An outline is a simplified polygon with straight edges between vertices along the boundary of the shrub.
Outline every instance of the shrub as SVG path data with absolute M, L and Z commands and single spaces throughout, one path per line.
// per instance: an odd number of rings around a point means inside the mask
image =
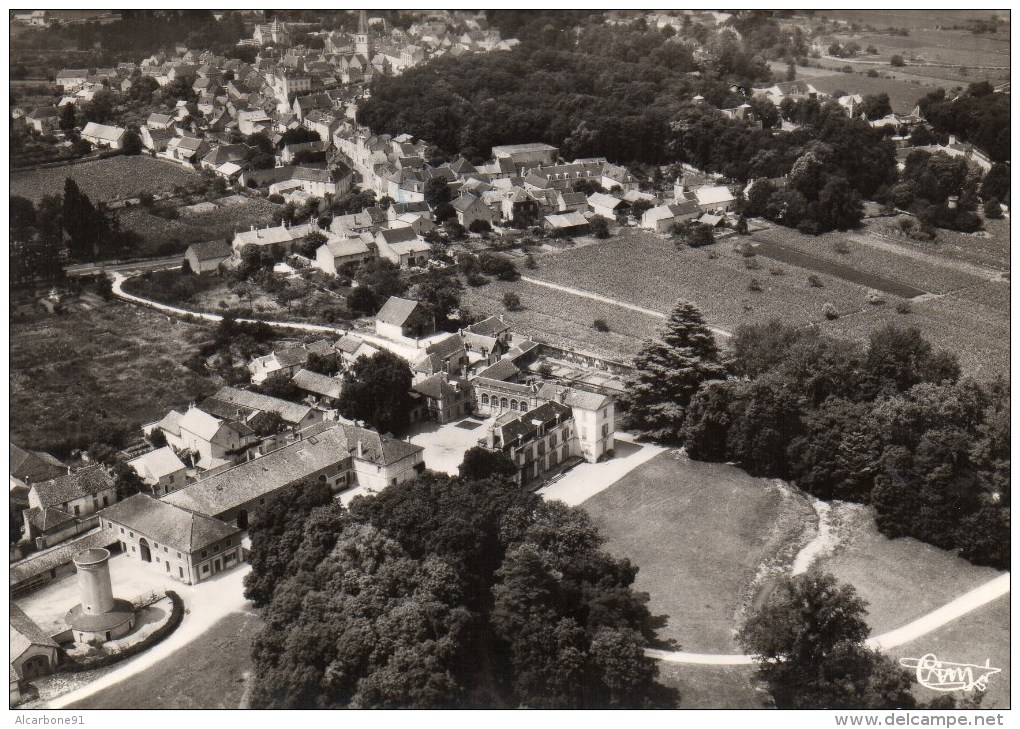
M 823 307 L 823 313 L 827 320 L 836 320 L 839 316 L 838 310 L 836 308 L 832 303 L 826 302 Z
M 868 303 L 872 305 L 881 305 L 885 303 L 885 299 L 878 291 L 873 291 L 868 293 L 867 299 Z
M 544 378 L 550 378 L 553 374 L 553 370 L 551 365 L 547 362 L 543 362 L 538 369 L 539 374 Z
M 986 202 L 983 208 L 984 216 L 988 219 L 1001 219 L 1003 215 L 1000 201 L 996 198 L 992 198 Z
M 820 288 L 824 286 L 820 278 L 816 275 L 813 274 L 808 276 L 807 280 L 810 286 L 813 287 Z
M 773 276 L 781 276 L 786 274 L 786 271 L 784 269 L 777 267 L 769 267 L 769 273 Z
M 509 311 L 519 311 L 522 307 L 520 297 L 514 292 L 506 292 L 503 297 L 503 306 Z
M 60 665 L 57 670 L 63 673 L 74 673 L 101 668 L 121 662 L 141 653 L 162 641 L 178 628 L 184 616 L 184 603 L 178 594 L 171 590 L 166 590 L 166 596 L 171 599 L 172 607 L 170 616 L 166 623 L 142 640 L 116 653 L 105 653 L 81 659 L 70 659 Z
M 877 78 L 879 77 L 879 73 L 874 69 L 869 69 L 866 74 L 869 78 Z
M 285 198 L 281 194 L 276 193 L 269 195 L 268 200 L 269 202 L 277 204 L 284 204 Z
M 754 292 L 759 292 L 764 291 L 761 282 L 756 278 L 752 278 L 747 287 L 749 291 Z
M 761 266 L 760 262 L 754 257 L 749 257 L 744 259 L 744 264 L 746 269 L 751 270 L 760 270 Z
M 479 234 L 489 232 L 492 230 L 491 224 L 487 221 L 482 219 L 476 219 L 467 227 L 470 232 Z
M 909 301 L 901 301 L 896 304 L 895 310 L 896 308 L 897 313 L 905 315 L 912 313 L 912 307 Z
M 489 282 L 487 278 L 481 274 L 472 272 L 466 276 L 466 282 L 473 287 L 478 287 L 486 285 Z
M 849 254 L 850 250 L 845 241 L 839 240 L 834 243 L 833 247 L 834 251 L 840 254 Z
M 905 61 L 902 55 L 893 55 L 890 59 L 890 65 L 894 67 L 901 67 L 905 66 Z
M 596 318 L 593 322 L 593 328 L 597 331 L 602 332 L 606 332 L 610 331 L 610 328 L 604 319 Z

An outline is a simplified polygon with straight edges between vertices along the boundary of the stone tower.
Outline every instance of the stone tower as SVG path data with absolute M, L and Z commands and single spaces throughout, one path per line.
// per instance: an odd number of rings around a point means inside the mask
M 109 566 L 110 552 L 105 549 L 89 549 L 75 556 L 74 563 L 77 569 L 82 611 L 86 614 L 98 614 L 111 611 L 114 606 L 114 601 Z
M 358 31 L 355 37 L 355 53 L 364 56 L 367 60 L 371 61 L 373 53 L 372 46 L 368 30 L 367 13 L 364 9 L 359 12 L 359 22 Z
M 109 564 L 110 552 L 102 548 L 92 548 L 75 555 L 73 561 L 77 570 L 81 601 L 67 613 L 65 620 L 71 628 L 74 640 L 79 643 L 101 643 L 119 638 L 130 632 L 135 624 L 135 610 L 131 602 L 113 597 Z

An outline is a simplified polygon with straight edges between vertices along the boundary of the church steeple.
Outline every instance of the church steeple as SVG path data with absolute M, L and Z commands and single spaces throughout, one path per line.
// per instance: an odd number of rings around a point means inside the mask
M 355 53 L 364 56 L 367 60 L 371 61 L 373 53 L 368 31 L 367 13 L 364 9 L 359 12 L 359 22 L 358 31 L 355 37 Z

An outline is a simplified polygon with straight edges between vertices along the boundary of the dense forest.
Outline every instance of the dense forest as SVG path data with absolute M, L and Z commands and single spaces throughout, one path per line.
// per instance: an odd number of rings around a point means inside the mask
M 980 148 L 995 162 L 1007 162 L 1010 158 L 1010 131 L 1011 127 L 1010 94 L 995 93 L 991 85 L 986 81 L 971 83 L 966 92 L 957 98 L 948 98 L 944 89 L 938 89 L 919 100 L 920 111 L 938 132 L 956 135 Z
M 866 346 L 776 322 L 738 327 L 729 355 L 723 356 L 695 306 L 681 301 L 672 314 L 660 341 L 648 344 L 635 359 L 637 371 L 622 402 L 628 426 L 660 441 L 685 447 L 693 459 L 737 463 L 753 475 L 789 479 L 816 497 L 873 504 L 879 529 L 890 537 L 911 536 L 942 548 L 956 550 L 971 562 L 1008 569 L 1010 550 L 1010 460 L 1009 385 L 999 380 L 986 385 L 962 378 L 954 355 L 936 350 L 914 329 L 889 325 L 872 332 Z
M 250 529 L 252 572 L 245 578 L 246 596 L 264 610 L 264 626 L 252 645 L 255 668 L 253 701 L 257 708 L 664 708 L 676 705 L 677 695 L 656 682 L 657 664 L 643 653 L 644 646 L 655 643 L 656 621 L 646 608 L 647 595 L 631 591 L 637 568 L 603 550 L 603 541 L 585 511 L 545 500 L 500 477 L 469 479 L 426 473 L 414 482 L 393 486 L 373 497 L 355 499 L 347 512 L 325 485 L 310 480 L 283 490 L 256 512 Z
M 671 161 L 666 145 L 669 124 L 680 108 L 681 99 L 700 94 L 716 107 L 736 107 L 743 98 L 730 89 L 731 83 L 747 85 L 770 77 L 767 65 L 731 32 L 724 31 L 709 38 L 704 50 L 708 60 L 695 61 L 695 41 L 678 37 L 671 28 L 662 31 L 639 24 L 626 26 L 586 25 L 578 27 L 535 23 L 510 30 L 522 32 L 521 44 L 510 51 L 440 59 L 393 78 L 384 78 L 374 85 L 372 98 L 359 109 L 359 121 L 379 133 L 409 133 L 432 142 L 449 155 L 460 154 L 474 161 L 487 156 L 493 145 L 540 141 L 560 146 L 565 158 L 604 156 L 622 163 L 639 162 L 661 164 Z M 712 73 L 701 73 L 707 65 Z

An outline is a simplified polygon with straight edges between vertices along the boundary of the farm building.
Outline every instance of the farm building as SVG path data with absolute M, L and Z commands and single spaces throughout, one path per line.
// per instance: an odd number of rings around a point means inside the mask
M 668 233 L 676 223 L 696 218 L 702 214 L 699 206 L 694 201 L 675 202 L 649 209 L 642 215 L 641 227 L 660 233 Z
M 134 559 L 153 564 L 155 568 L 186 584 L 196 584 L 243 561 L 239 529 L 214 518 L 179 507 L 167 500 L 155 499 L 145 494 L 136 494 L 100 512 L 103 527 L 114 532 L 123 552 Z M 180 490 L 168 498 L 185 492 Z
M 11 601 L 9 605 L 10 649 L 10 697 L 12 703 L 20 700 L 22 683 L 53 673 L 57 669 L 58 657 L 58 644 L 30 619 L 18 605 Z
M 158 497 L 172 492 L 186 485 L 186 467 L 170 446 L 165 446 L 128 461 L 128 465 L 132 467 L 139 476 L 151 489 L 154 495 Z
M 230 245 L 222 241 L 207 241 L 196 243 L 189 246 L 185 253 L 184 258 L 190 266 L 192 272 L 198 274 L 217 271 L 220 263 L 229 259 L 233 252 Z
M 377 334 L 392 340 L 399 340 L 405 338 L 422 338 L 432 335 L 436 329 L 435 318 L 429 309 L 417 301 L 391 296 L 376 316 L 375 329 Z
M 123 148 L 124 136 L 126 132 L 124 128 L 100 124 L 94 122 L 90 122 L 82 129 L 81 138 L 89 142 L 98 147 L 107 147 L 113 149 L 118 150 Z
M 301 368 L 293 377 L 292 384 L 298 388 L 318 404 L 331 407 L 335 406 L 339 400 L 342 389 L 342 379 L 333 377 Z
M 576 235 L 586 235 L 590 230 L 590 226 L 586 218 L 581 214 L 577 212 L 571 212 L 544 216 L 545 228 L 554 233 L 560 233 L 571 236 Z
M 368 260 L 374 256 L 369 244 L 373 241 L 371 234 L 365 233 L 360 236 L 354 237 L 340 237 L 329 233 L 327 242 L 317 249 L 314 266 L 327 273 L 336 275 L 343 266 L 350 263 L 358 263 Z

